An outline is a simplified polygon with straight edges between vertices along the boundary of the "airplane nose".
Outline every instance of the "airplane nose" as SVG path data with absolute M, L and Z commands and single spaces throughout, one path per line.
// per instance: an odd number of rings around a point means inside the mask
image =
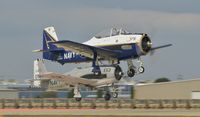
M 147 44 L 148 47 L 152 47 L 152 42 L 148 41 Z
M 141 47 L 143 54 L 144 54 L 148 53 L 151 49 L 152 45 L 152 43 L 150 39 L 147 35 L 146 33 L 144 36 L 143 34 L 143 38 L 141 40 Z

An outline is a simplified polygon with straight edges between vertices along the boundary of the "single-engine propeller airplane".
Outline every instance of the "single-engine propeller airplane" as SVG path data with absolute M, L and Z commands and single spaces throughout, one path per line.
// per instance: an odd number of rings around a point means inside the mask
M 101 71 L 102 71 L 101 75 L 97 75 L 93 74 L 92 69 L 92 67 L 79 67 L 72 70 L 64 74 L 52 72 L 48 72 L 46 68 L 43 60 L 39 59 L 38 59 L 34 61 L 34 77 L 33 84 L 34 86 L 44 88 L 48 90 L 55 90 L 60 89 L 73 88 L 74 90 L 74 97 L 76 101 L 80 101 L 82 97 L 81 94 L 81 86 L 85 86 L 90 88 L 92 89 L 105 88 L 105 92 L 104 97 L 105 100 L 110 100 L 111 97 L 116 98 L 118 97 L 118 88 L 114 84 L 119 82 L 118 77 L 122 77 L 121 76 L 117 76 L 118 72 L 121 72 L 121 69 L 119 68 L 116 69 L 114 66 L 108 66 L 100 67 Z M 109 89 L 111 86 L 111 92 Z
M 92 62 L 92 68 L 93 66 L 92 72 L 97 75 L 101 74 L 101 70 L 100 67 L 99 62 L 104 61 L 108 61 L 109 66 L 113 66 L 119 69 L 119 65 L 120 61 L 127 61 L 128 67 L 127 76 L 132 77 L 137 73 L 143 73 L 145 69 L 144 70 L 142 59 L 141 61 L 141 56 L 147 55 L 149 52 L 162 48 L 171 46 L 173 44 L 168 44 L 156 47 L 152 47 L 152 43 L 150 38 L 147 34 L 143 33 L 130 33 L 122 29 L 111 28 L 110 33 L 108 30 L 106 35 L 101 33 L 93 37 L 89 40 L 83 43 L 80 43 L 68 40 L 63 40 L 59 41 L 55 31 L 54 27 L 48 27 L 43 30 L 43 49 L 41 50 L 36 50 L 33 52 L 43 52 L 43 59 L 52 60 L 50 61 L 55 61 L 61 64 L 70 63 L 88 62 Z M 140 63 L 140 65 L 138 68 L 134 66 L 132 59 L 138 59 Z M 123 73 L 124 72 L 118 72 L 122 77 Z M 117 80 L 120 80 L 121 76 L 120 78 Z

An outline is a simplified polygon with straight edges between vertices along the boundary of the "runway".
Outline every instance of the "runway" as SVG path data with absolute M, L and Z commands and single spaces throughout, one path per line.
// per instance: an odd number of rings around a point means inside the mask
M 185 116 L 200 116 L 200 109 L 0 109 L 0 114 L 3 115 L 163 115 L 168 116 L 172 115 Z

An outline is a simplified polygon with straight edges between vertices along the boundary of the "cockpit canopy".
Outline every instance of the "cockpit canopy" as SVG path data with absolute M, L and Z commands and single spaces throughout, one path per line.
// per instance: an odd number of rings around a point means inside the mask
M 133 33 L 130 33 L 123 29 L 119 29 L 113 28 L 112 29 L 108 29 L 103 31 L 99 33 L 94 37 L 99 38 L 101 38 L 114 36 L 119 35 L 128 35 Z

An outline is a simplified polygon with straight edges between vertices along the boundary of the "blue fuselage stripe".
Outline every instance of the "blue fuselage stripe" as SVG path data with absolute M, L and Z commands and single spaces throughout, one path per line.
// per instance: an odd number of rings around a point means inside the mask
M 119 53 L 121 54 L 117 55 L 117 59 L 120 60 L 122 60 L 132 58 L 137 58 L 139 56 L 137 52 L 137 48 L 138 48 L 136 44 L 134 43 L 129 45 L 132 47 L 129 49 L 122 49 L 121 47 L 122 45 L 105 46 L 103 46 L 99 47 L 101 48 L 105 48 L 111 50 L 121 52 Z M 57 56 L 57 60 L 55 61 L 59 61 L 58 62 L 63 64 L 65 63 L 82 62 L 92 61 L 92 59 L 87 57 L 81 56 L 81 55 L 71 51 L 65 51 L 61 53 Z

